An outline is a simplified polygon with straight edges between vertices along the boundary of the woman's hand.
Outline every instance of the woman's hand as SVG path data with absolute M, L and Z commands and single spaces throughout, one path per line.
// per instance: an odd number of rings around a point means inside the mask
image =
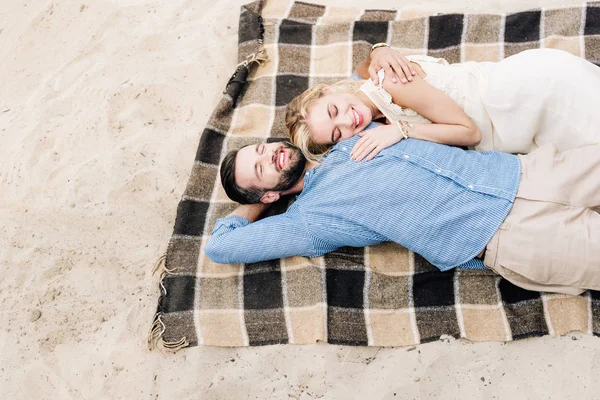
M 395 83 L 399 80 L 404 83 L 411 81 L 416 72 L 411 66 L 409 61 L 397 51 L 386 46 L 377 48 L 370 53 L 370 63 L 368 69 L 369 76 L 375 85 L 379 84 L 377 73 L 380 69 L 384 69 L 386 77 Z
M 366 161 L 370 160 L 376 156 L 382 150 L 402 140 L 403 136 L 399 129 L 396 125 L 384 125 L 363 131 L 358 134 L 361 138 L 354 147 L 351 152 L 351 159 L 354 161 L 360 161 L 367 157 Z

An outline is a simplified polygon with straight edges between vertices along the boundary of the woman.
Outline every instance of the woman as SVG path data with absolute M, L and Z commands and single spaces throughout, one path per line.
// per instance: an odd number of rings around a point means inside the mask
M 496 63 L 486 62 L 470 62 L 449 65 L 445 60 L 424 56 L 408 56 L 412 72 L 406 75 L 413 82 L 403 85 L 386 78 L 383 68 L 374 77 L 374 68 L 393 64 L 390 60 L 399 58 L 394 50 L 381 46 L 373 50 L 369 71 L 373 79 L 357 83 L 347 82 L 330 86 L 321 85 L 310 89 L 295 99 L 288 105 L 286 121 L 292 140 L 311 159 L 319 158 L 333 143 L 359 133 L 363 138 L 356 144 L 352 154 L 354 159 L 372 158 L 382 149 L 405 137 L 412 137 L 451 145 L 474 146 L 476 150 L 497 150 L 512 153 L 526 153 L 546 143 L 554 143 L 560 151 L 600 142 L 600 115 L 593 106 L 600 103 L 600 68 L 580 58 L 563 51 L 550 49 L 528 50 Z M 371 121 L 386 117 L 391 124 L 361 132 Z M 366 78 L 367 59 L 358 69 L 362 77 Z

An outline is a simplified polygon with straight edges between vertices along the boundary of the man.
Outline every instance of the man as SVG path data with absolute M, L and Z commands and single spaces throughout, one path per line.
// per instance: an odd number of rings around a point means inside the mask
M 319 256 L 345 246 L 363 247 L 386 241 L 394 241 L 421 255 L 442 271 L 457 267 L 475 269 L 491 268 L 512 282 L 526 289 L 576 294 L 586 289 L 600 289 L 600 215 L 590 209 L 600 205 L 600 144 L 558 153 L 553 145 L 542 147 L 524 157 L 497 152 L 474 152 L 415 139 L 406 139 L 384 150 L 371 161 L 358 163 L 351 160 L 350 152 L 359 137 L 355 136 L 339 143 L 318 163 L 306 161 L 300 152 L 289 144 L 275 143 L 248 146 L 230 153 L 225 159 L 221 168 L 222 183 L 229 197 L 241 203 L 258 203 L 241 206 L 228 217 L 218 220 L 205 251 L 210 258 L 219 263 L 255 262 L 295 255 L 311 257 Z M 258 220 L 266 207 L 281 196 L 298 194 L 293 205 L 283 214 Z

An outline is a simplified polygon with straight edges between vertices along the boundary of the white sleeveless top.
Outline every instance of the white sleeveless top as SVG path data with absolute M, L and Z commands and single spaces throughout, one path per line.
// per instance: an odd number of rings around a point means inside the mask
M 443 92 L 458 104 L 474 121 L 482 131 L 482 141 L 475 149 L 482 150 L 488 150 L 493 149 L 493 129 L 492 124 L 479 95 L 479 89 L 487 79 L 481 68 L 481 64 L 492 64 L 490 63 L 474 63 L 450 64 L 444 59 L 421 55 L 405 57 L 410 61 L 418 63 L 426 74 L 425 81 Z M 392 97 L 382 86 L 386 73 L 382 69 L 378 71 L 379 85 L 375 86 L 369 78 L 359 89 L 371 100 L 390 122 L 403 121 L 418 123 L 430 123 L 432 122 L 411 109 L 399 106 L 393 102 Z M 458 90 L 464 87 L 468 90 Z

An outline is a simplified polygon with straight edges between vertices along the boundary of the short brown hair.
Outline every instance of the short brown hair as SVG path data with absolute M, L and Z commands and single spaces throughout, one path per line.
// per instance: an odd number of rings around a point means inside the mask
M 221 182 L 227 196 L 232 200 L 242 204 L 256 204 L 261 202 L 264 191 L 257 189 L 245 189 L 236 184 L 235 175 L 236 157 L 240 149 L 230 151 L 227 155 L 226 155 L 221 164 L 220 171 Z

